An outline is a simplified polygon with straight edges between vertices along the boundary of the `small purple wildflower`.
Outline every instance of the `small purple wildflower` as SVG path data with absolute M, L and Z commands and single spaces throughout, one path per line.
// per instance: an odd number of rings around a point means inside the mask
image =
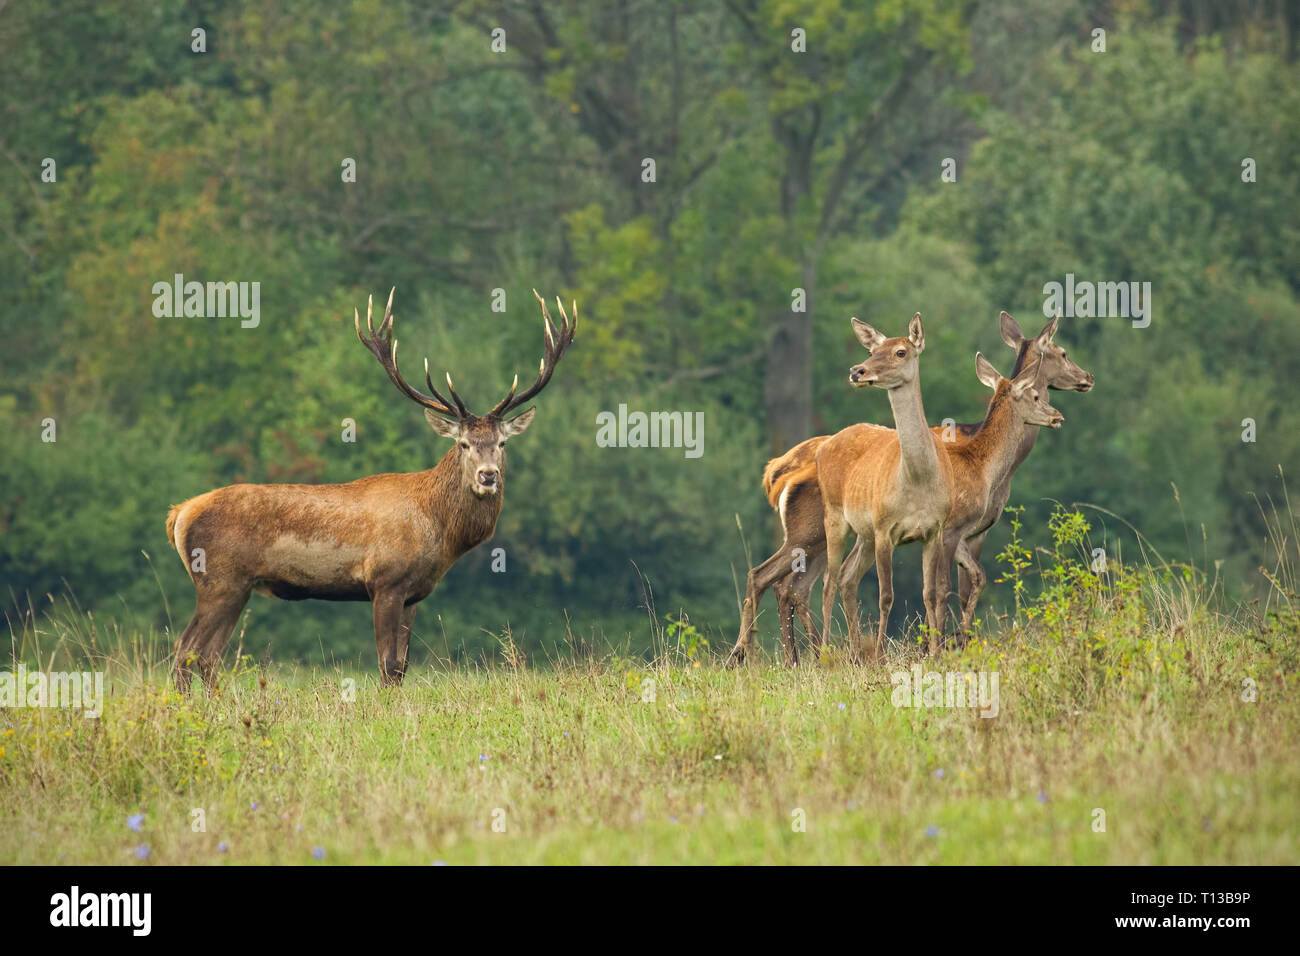
M 311 852 L 313 857 L 317 860 L 324 860 L 326 853 L 324 846 L 314 846 Z
M 150 846 L 147 844 L 141 844 L 136 847 L 134 852 L 136 857 L 142 860 L 146 859 L 150 856 L 151 850 Z
M 944 776 L 944 769 L 940 768 L 934 771 L 934 777 L 941 780 Z
M 254 811 L 258 810 L 260 805 L 257 801 L 252 801 L 250 807 L 250 809 Z
M 1046 803 L 1048 801 L 1048 797 L 1046 791 L 1040 788 L 1037 795 L 1037 799 L 1040 804 Z
M 217 847 L 218 852 L 223 853 L 228 852 L 228 844 L 224 841 L 220 841 Z
M 933 838 L 938 837 L 939 829 L 936 825 L 931 824 L 926 829 L 926 837 Z
M 145 815 L 141 813 L 128 815 L 126 823 L 129 829 L 134 832 L 141 832 Z

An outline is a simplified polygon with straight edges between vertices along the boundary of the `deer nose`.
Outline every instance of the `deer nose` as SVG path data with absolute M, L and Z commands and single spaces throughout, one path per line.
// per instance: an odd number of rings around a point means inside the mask
M 482 468 L 477 471 L 476 475 L 476 479 L 480 485 L 487 487 L 494 486 L 499 478 L 499 471 L 494 468 Z
M 867 373 L 862 365 L 851 367 L 850 374 L 850 379 L 851 383 L 864 382 L 867 384 L 872 384 L 876 381 L 874 376 L 868 377 Z

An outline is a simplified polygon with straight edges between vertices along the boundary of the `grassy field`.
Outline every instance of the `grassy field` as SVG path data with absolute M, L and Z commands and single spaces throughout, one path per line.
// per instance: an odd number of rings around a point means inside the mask
M 1278 578 L 1263 604 L 1214 611 L 1213 588 L 1186 568 L 1092 571 L 1068 555 L 1081 530 L 1056 525 L 1057 552 L 1039 565 L 1039 594 L 1015 618 L 987 624 L 966 649 L 923 659 L 911 633 L 884 665 L 852 666 L 835 646 L 819 661 L 790 670 L 769 659 L 730 671 L 689 625 L 656 630 L 653 661 L 609 656 L 530 662 L 505 639 L 498 659 L 473 667 L 429 663 L 414 667 L 400 690 L 379 690 L 374 673 L 235 662 L 216 696 L 176 694 L 167 677 L 165 635 L 122 641 L 105 654 L 73 623 L 28 625 L 16 646 L 34 667 L 105 670 L 107 699 L 99 719 L 51 707 L 0 709 L 0 862 L 29 864 L 692 863 L 881 863 L 1294 864 L 1300 862 L 1300 701 L 1295 693 L 1300 627 L 1293 596 Z M 997 677 L 997 715 L 987 718 L 970 706 L 899 706 L 891 674 L 912 669 Z
M 0 738 L 0 860 L 10 863 L 475 863 L 1297 863 L 1300 709 L 1291 679 L 1274 673 L 1270 657 L 1225 635 L 1196 649 L 1177 641 L 1152 641 L 1149 653 L 1109 680 L 1077 672 L 1090 655 L 1049 655 L 1032 645 L 994 643 L 924 664 L 927 669 L 998 669 L 1000 713 L 989 719 L 963 708 L 894 707 L 888 668 L 753 666 L 737 671 L 667 659 L 649 667 L 610 661 L 531 668 L 419 669 L 399 691 L 379 691 L 371 674 L 355 675 L 355 701 L 346 700 L 345 674 L 277 668 L 231 674 L 218 697 L 182 700 L 159 675 L 114 677 L 101 719 L 56 709 L 7 710 Z M 1242 678 L 1258 680 L 1257 700 L 1242 701 Z M 206 832 L 194 832 L 195 808 L 204 810 Z

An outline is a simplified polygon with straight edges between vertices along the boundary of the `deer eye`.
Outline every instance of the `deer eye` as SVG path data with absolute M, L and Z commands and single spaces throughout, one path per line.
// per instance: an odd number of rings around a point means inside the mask
M 462 449 L 468 450 L 471 447 L 467 441 L 461 441 L 459 444 Z
M 505 440 L 501 440 L 498 445 L 499 448 L 504 448 L 506 443 Z
M 896 356 L 900 358 L 905 357 L 907 353 L 905 349 L 900 349 L 896 351 Z

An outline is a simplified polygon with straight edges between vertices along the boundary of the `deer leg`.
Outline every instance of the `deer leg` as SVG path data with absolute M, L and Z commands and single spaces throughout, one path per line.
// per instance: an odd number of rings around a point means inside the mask
M 727 667 L 743 662 L 756 630 L 755 621 L 758 606 L 762 596 L 774 583 L 790 573 L 792 550 L 787 542 L 774 554 L 750 571 L 747 577 L 746 596 L 742 612 L 741 632 L 726 662 Z
M 986 574 L 970 546 L 970 541 L 963 541 L 959 543 L 956 555 L 960 571 L 964 573 L 969 583 L 967 593 L 961 603 L 961 619 L 959 627 L 959 642 L 963 647 L 969 638 L 976 606 L 986 581 Z
M 940 581 L 945 551 L 943 544 L 943 535 L 939 533 L 925 541 L 923 552 L 923 601 L 926 613 L 926 623 L 929 630 L 929 653 L 933 656 L 939 653 L 941 631 L 943 619 L 939 603 Z M 943 593 L 946 600 L 946 588 Z
M 204 588 L 198 592 L 194 614 L 178 642 L 174 675 L 176 687 L 183 694 L 189 692 L 194 668 L 196 664 L 208 693 L 215 689 L 220 656 L 249 597 L 249 590 L 220 592 Z
M 826 565 L 824 552 L 819 552 L 810 562 L 807 570 L 798 576 L 789 590 L 792 602 L 806 634 L 814 654 L 819 656 L 823 641 L 821 632 L 817 628 L 810 611 L 810 595 L 817 578 L 824 573 Z
M 826 558 L 827 566 L 824 575 L 822 605 L 822 628 L 823 640 L 829 636 L 836 586 L 839 579 L 844 550 L 844 541 L 847 534 L 847 523 L 838 509 L 826 509 L 824 523 L 826 543 Z
M 879 617 L 872 656 L 877 663 L 884 662 L 888 621 L 893 602 L 892 559 L 893 546 L 888 539 L 883 537 L 875 541 L 875 562 L 878 580 L 879 596 Z
M 381 674 L 381 686 L 400 686 L 405 672 L 405 663 L 400 654 L 400 635 L 405 612 L 403 592 L 398 590 L 377 591 L 372 599 L 374 628 Z
M 860 581 L 873 562 L 874 554 L 872 547 L 865 537 L 859 536 L 842 567 L 838 583 L 842 605 L 848 629 L 848 646 L 851 657 L 856 660 L 860 660 L 861 627 L 857 596 Z
M 409 648 L 412 626 L 418 604 L 412 603 L 403 607 L 400 623 L 398 629 L 398 656 L 402 675 L 406 672 L 409 659 Z
M 792 593 L 794 587 L 792 580 L 794 572 L 772 584 L 777 596 L 778 612 L 785 662 L 789 666 L 798 665 L 798 654 L 793 632 L 793 621 L 795 606 Z

